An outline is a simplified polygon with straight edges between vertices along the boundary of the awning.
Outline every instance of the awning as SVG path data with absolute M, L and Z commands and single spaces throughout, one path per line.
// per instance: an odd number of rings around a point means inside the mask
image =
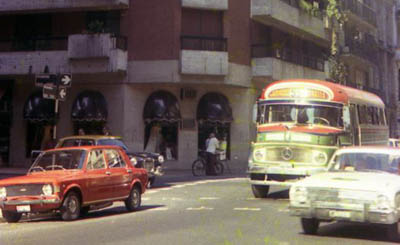
M 80 93 L 75 100 L 72 108 L 71 117 L 73 121 L 106 121 L 108 115 L 107 104 L 106 100 L 100 92 L 88 90 Z
M 147 123 L 154 121 L 176 122 L 181 120 L 179 104 L 175 96 L 169 92 L 165 91 L 158 91 L 151 94 L 147 100 L 144 108 L 143 115 L 143 120 Z
M 42 91 L 37 91 L 29 96 L 29 97 L 25 103 L 23 111 L 23 117 L 25 120 L 36 121 L 51 121 L 55 119 L 55 105 L 54 100 L 48 99 L 44 99 L 42 96 Z
M 197 121 L 203 121 L 217 123 L 228 123 L 233 121 L 232 112 L 228 99 L 224 95 L 217 93 L 212 92 L 206 94 L 201 98 L 197 108 Z

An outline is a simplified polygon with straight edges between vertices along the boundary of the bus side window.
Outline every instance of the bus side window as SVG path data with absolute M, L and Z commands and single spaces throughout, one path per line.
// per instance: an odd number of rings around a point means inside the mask
M 343 125 L 345 130 L 347 131 L 351 131 L 351 116 L 350 111 L 348 106 L 344 106 L 343 109 Z
M 380 125 L 385 125 L 385 118 L 384 111 L 381 107 L 379 110 L 379 119 Z

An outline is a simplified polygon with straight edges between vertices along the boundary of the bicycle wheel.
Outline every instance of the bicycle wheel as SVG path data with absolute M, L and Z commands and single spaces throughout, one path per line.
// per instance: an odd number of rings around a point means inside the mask
M 200 159 L 198 159 L 194 161 L 192 165 L 192 174 L 195 176 L 201 176 L 205 175 L 205 169 L 206 167 L 204 161 Z
M 217 161 L 215 165 L 215 171 L 216 175 L 222 175 L 224 171 L 224 165 L 219 161 Z

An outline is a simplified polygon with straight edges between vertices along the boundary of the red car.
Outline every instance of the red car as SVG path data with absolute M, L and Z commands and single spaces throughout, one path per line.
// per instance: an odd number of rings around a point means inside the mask
M 124 201 L 127 209 L 132 212 L 141 206 L 141 196 L 144 192 L 148 179 L 147 170 L 133 167 L 123 148 L 113 146 L 82 146 L 49 150 L 41 153 L 29 170 L 28 175 L 0 180 L 0 206 L 4 219 L 8 222 L 18 222 L 24 213 L 60 212 L 62 220 L 73 220 L 93 209 L 103 208 L 111 205 L 115 201 Z

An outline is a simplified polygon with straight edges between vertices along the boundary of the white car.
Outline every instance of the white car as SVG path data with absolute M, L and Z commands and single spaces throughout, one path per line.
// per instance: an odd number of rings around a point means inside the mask
M 337 150 L 328 166 L 328 172 L 313 175 L 295 183 L 290 189 L 290 215 L 301 216 L 301 222 L 304 233 L 313 234 L 317 233 L 320 222 L 344 221 L 383 224 L 387 225 L 387 235 L 390 240 L 399 240 L 398 223 L 400 216 L 400 177 L 399 172 L 400 150 L 392 147 L 349 147 Z

